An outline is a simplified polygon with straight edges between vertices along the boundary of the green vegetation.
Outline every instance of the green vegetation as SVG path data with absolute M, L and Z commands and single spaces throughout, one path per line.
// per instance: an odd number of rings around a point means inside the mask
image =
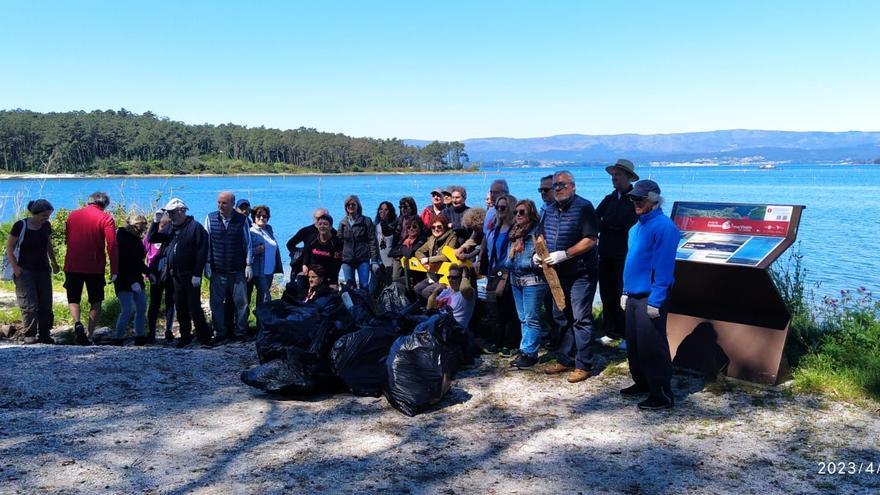
M 806 273 L 801 264 L 802 255 L 796 250 L 785 265 L 774 271 L 774 277 L 782 295 L 792 314 L 792 320 L 786 352 L 793 367 L 794 389 L 799 392 L 823 394 L 847 400 L 880 399 L 880 304 L 864 286 L 854 290 L 842 290 L 839 297 L 824 297 L 820 304 L 815 304 L 812 292 L 807 290 L 805 282 Z
M 316 172 L 327 173 L 404 170 L 437 170 L 460 169 L 469 161 L 461 142 L 433 142 L 421 148 L 407 145 L 399 139 L 355 138 L 336 133 L 328 133 L 309 128 L 286 130 L 246 127 L 233 124 L 211 125 L 190 125 L 158 117 L 149 111 L 140 115 L 121 109 L 89 112 L 41 113 L 24 110 L 0 111 L 0 170 L 11 173 L 182 174 L 209 173 L 225 174 L 260 173 L 297 173 Z

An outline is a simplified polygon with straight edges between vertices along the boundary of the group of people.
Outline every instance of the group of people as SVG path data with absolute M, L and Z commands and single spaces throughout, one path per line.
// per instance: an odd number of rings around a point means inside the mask
M 536 366 L 541 346 L 553 360 L 544 370 L 547 374 L 565 374 L 571 384 L 592 376 L 593 300 L 598 285 L 602 301 L 606 336 L 624 338 L 634 384 L 620 392 L 626 396 L 647 396 L 638 406 L 644 409 L 672 408 L 671 361 L 664 328 L 679 232 L 663 211 L 660 186 L 652 180 L 640 180 L 631 161 L 620 160 L 606 168 L 614 188 L 597 206 L 577 194 L 575 176 L 567 170 L 540 178 L 540 204 L 511 196 L 506 180 L 492 181 L 484 207 L 469 207 L 464 186 L 432 189 L 430 203 L 419 212 L 415 199 L 406 195 L 396 204 L 382 200 L 373 219 L 364 214 L 360 198 L 351 194 L 343 203 L 344 213 L 337 223 L 326 208 L 315 209 L 311 222 L 287 240 L 292 272 L 284 295 L 308 303 L 337 290 L 340 283 L 363 289 L 376 296 L 386 289 L 420 299 L 429 310 L 447 307 L 462 326 L 471 330 L 486 352 L 512 357 L 511 367 L 524 369 Z M 103 192 L 90 195 L 88 205 L 69 214 L 66 227 L 65 286 L 78 344 L 88 344 L 100 313 L 107 256 L 121 310 L 115 333 L 120 344 L 133 317 L 136 346 L 155 340 L 159 308 L 165 302 L 165 338 L 172 341 L 171 323 L 176 313 L 180 335 L 175 345 L 183 347 L 195 340 L 207 346 L 249 338 L 249 306 L 255 288 L 257 306 L 270 301 L 273 280 L 282 270 L 280 247 L 270 223 L 270 207 L 255 206 L 227 191 L 218 194 L 216 209 L 199 224 L 181 199 L 173 198 L 148 221 L 141 215 L 131 215 L 119 230 L 106 210 L 110 200 Z M 52 324 L 50 271 L 58 272 L 47 221 L 54 208 L 46 200 L 37 200 L 28 205 L 30 217 L 15 224 L 7 242 L 26 334 L 35 342 L 49 343 Z M 203 276 L 208 279 L 212 329 L 208 325 L 200 300 Z M 551 296 L 546 270 L 555 271 L 565 304 Z M 84 285 L 90 305 L 87 328 L 81 323 L 80 306 Z M 150 282 L 150 308 L 146 309 L 146 281 Z M 546 255 L 538 255 L 537 243 L 546 245 Z

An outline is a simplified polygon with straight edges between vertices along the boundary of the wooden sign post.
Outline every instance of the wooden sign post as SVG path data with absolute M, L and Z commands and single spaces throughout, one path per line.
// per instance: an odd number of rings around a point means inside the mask
M 542 263 L 543 272 L 546 280 L 550 288 L 551 294 L 557 307 L 560 311 L 564 310 L 566 306 L 564 292 L 557 273 L 555 267 Z M 549 254 L 544 237 L 540 234 L 535 237 L 535 249 L 536 253 L 543 261 Z

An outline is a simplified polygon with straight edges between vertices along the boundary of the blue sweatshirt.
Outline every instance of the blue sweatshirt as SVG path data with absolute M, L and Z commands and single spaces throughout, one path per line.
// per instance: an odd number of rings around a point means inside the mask
M 638 221 L 629 231 L 628 250 L 624 271 L 624 294 L 648 294 L 648 305 L 660 308 L 667 298 L 668 290 L 673 285 L 676 253 L 681 234 L 670 218 L 664 215 L 660 207 L 639 217 Z

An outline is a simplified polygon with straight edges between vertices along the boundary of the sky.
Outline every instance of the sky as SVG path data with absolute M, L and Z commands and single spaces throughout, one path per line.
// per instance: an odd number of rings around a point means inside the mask
M 566 134 L 668 133 L 734 129 L 813 131 L 880 131 L 880 1 L 550 1 L 436 1 L 432 2 L 354 1 L 46 1 L 0 1 L 0 109 L 23 108 L 41 112 L 124 108 L 137 113 L 150 112 L 189 124 L 231 123 L 287 129 L 305 127 L 357 136 L 450 140 L 485 137 L 533 137 Z

